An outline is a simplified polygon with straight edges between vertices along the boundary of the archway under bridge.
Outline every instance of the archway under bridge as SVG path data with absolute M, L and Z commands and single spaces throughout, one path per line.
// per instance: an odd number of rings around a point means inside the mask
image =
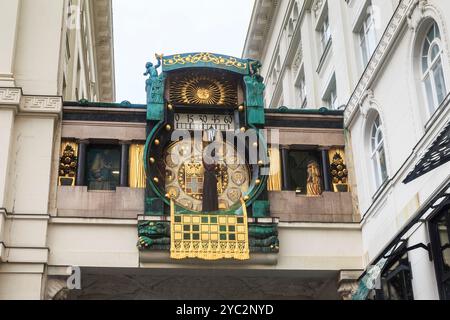
M 221 300 L 263 300 L 267 299 L 276 300 L 331 300 L 340 299 L 338 292 L 338 271 L 301 271 L 267 270 L 207 269 L 188 269 L 184 268 L 166 269 L 134 269 L 112 268 L 81 268 L 81 290 L 71 290 L 67 292 L 67 300 L 120 300 L 125 299 L 138 300 L 163 300 L 167 299 L 182 300 L 200 300 L 204 299 Z

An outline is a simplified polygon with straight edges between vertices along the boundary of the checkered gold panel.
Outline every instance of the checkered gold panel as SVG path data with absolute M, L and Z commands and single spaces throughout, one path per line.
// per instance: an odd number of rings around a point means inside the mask
M 248 226 L 246 206 L 243 202 L 243 216 L 230 215 L 190 214 L 176 214 L 174 201 L 171 199 L 171 258 L 176 259 L 198 258 L 204 260 L 232 259 L 241 260 L 249 260 Z

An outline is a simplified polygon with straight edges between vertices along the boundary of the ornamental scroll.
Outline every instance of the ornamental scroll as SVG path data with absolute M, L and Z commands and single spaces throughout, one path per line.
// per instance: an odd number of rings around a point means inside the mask
M 235 215 L 193 214 L 177 214 L 175 211 L 175 204 L 172 198 L 170 202 L 171 224 L 171 241 L 170 252 L 171 258 L 179 260 L 190 258 L 196 258 L 204 260 L 234 259 L 239 260 L 249 260 L 248 223 L 246 205 L 242 199 L 243 215 L 239 216 Z

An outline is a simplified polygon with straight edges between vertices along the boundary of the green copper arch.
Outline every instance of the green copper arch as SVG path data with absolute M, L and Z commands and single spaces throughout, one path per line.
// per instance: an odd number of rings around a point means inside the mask
M 242 59 L 225 55 L 203 52 L 198 52 L 196 53 L 189 53 L 179 54 L 163 57 L 162 67 L 164 72 L 188 68 L 217 68 L 233 72 L 244 75 L 250 75 L 251 72 L 250 67 L 250 63 L 254 60 Z

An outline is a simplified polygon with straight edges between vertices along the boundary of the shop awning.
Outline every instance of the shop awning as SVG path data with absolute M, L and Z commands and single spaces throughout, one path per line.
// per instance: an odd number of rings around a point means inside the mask
M 411 171 L 403 182 L 406 184 L 429 172 L 450 161 L 450 122 L 448 122 L 446 126 L 431 145 L 425 154 L 416 165 L 413 171 Z
M 359 279 L 358 289 L 352 297 L 353 300 L 366 300 L 371 290 L 375 289 L 375 286 L 380 278 L 384 268 L 393 258 L 397 257 L 400 253 L 421 248 L 429 250 L 429 246 L 426 244 L 416 244 L 408 248 L 405 244 L 408 244 L 408 239 L 414 231 L 416 226 L 423 223 L 433 217 L 436 212 L 440 212 L 444 207 L 450 204 L 450 175 L 444 179 L 444 183 L 438 189 L 435 196 L 425 203 L 417 213 L 397 234 L 389 243 L 373 262 L 369 266 Z

